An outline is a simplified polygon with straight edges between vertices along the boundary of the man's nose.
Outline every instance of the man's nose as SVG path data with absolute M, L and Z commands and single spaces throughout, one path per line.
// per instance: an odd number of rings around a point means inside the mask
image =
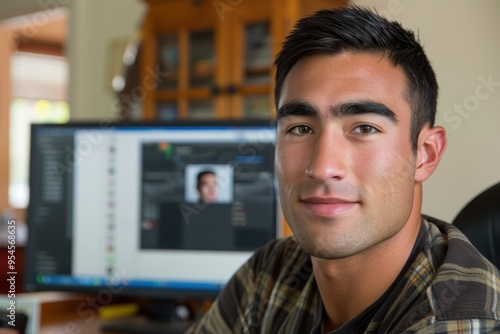
M 335 179 L 342 180 L 347 174 L 347 169 L 346 162 L 349 156 L 348 146 L 348 142 L 341 134 L 331 131 L 325 132 L 318 135 L 309 163 L 307 165 L 305 173 L 308 176 L 319 181 L 326 181 L 330 179 Z

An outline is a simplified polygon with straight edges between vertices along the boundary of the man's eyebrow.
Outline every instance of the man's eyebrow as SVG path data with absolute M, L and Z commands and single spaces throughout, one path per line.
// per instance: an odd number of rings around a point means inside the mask
M 375 114 L 387 118 L 392 122 L 396 124 L 398 123 L 398 119 L 396 115 L 392 110 L 382 103 L 371 101 L 355 101 L 340 104 L 330 107 L 330 117 L 339 118 L 364 114 Z M 278 109 L 277 116 L 278 121 L 282 118 L 289 116 L 301 116 L 315 118 L 319 118 L 319 113 L 316 107 L 306 102 L 290 102 L 285 104 Z
M 392 122 L 396 124 L 398 123 L 398 119 L 395 113 L 389 108 L 385 105 L 381 103 L 370 101 L 358 101 L 354 102 L 350 102 L 333 106 L 330 109 L 331 116 L 338 118 L 357 115 L 362 114 L 374 114 L 382 116 L 388 118 Z
M 315 107 L 307 103 L 303 102 L 289 102 L 280 107 L 277 112 L 277 120 L 289 116 L 302 116 L 314 118 L 318 118 L 318 112 Z

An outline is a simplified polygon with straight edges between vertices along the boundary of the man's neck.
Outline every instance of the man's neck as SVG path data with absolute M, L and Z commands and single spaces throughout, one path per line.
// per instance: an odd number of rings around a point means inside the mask
M 315 277 L 326 313 L 324 321 L 324 332 L 330 331 L 338 328 L 358 315 L 375 302 L 386 292 L 402 270 L 410 255 L 418 235 L 420 227 L 420 214 L 417 223 L 415 215 L 408 222 L 395 236 L 363 252 L 347 258 L 342 259 L 328 260 L 312 257 L 312 261 Z

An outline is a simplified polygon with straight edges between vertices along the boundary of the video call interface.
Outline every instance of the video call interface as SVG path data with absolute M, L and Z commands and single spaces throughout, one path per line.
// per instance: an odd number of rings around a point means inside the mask
M 273 204 L 275 196 L 273 180 L 273 146 L 263 144 L 258 151 L 252 144 L 238 143 L 196 143 L 182 142 L 172 143 L 164 141 L 142 144 L 142 214 L 141 247 L 145 249 L 196 249 L 219 250 L 253 250 L 273 237 L 274 231 L 269 229 L 269 218 L 276 214 Z M 216 195 L 214 202 L 207 203 L 203 202 L 198 190 L 197 175 L 204 172 L 212 174 L 215 181 Z
M 97 286 L 106 284 L 111 280 L 140 288 L 220 289 L 230 277 L 251 255 L 253 251 L 278 235 L 276 185 L 274 174 L 274 152 L 275 130 L 272 126 L 127 126 L 122 125 L 105 128 L 95 125 L 83 127 L 40 127 L 32 131 L 31 189 L 29 215 L 31 229 L 28 276 L 38 285 Z

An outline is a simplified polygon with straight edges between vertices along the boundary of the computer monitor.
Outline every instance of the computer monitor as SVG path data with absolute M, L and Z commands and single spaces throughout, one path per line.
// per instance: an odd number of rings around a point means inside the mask
M 117 295 L 150 298 L 214 298 L 236 270 L 251 256 L 252 252 L 280 234 L 279 209 L 274 171 L 275 126 L 269 121 L 231 121 L 179 122 L 170 123 L 103 123 L 33 124 L 31 131 L 30 198 L 28 212 L 29 238 L 27 250 L 26 287 L 27 291 L 46 290 L 63 290 L 98 293 L 108 289 Z M 203 190 L 211 191 L 210 200 L 203 201 Z

